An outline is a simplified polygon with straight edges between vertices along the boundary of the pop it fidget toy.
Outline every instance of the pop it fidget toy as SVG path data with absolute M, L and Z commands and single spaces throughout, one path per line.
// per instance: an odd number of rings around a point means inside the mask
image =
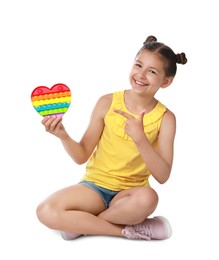
M 31 98 L 32 104 L 35 109 L 40 115 L 45 116 L 53 115 L 58 116 L 63 116 L 63 115 L 68 109 L 70 105 L 71 101 L 71 92 L 69 88 L 64 84 L 59 83 L 61 84 L 55 84 L 53 87 L 49 89 L 50 88 L 44 86 L 40 86 L 36 88 L 32 91 Z

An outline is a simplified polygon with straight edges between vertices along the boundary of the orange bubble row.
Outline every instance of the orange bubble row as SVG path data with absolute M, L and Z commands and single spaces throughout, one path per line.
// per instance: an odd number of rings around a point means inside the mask
M 32 101 L 36 101 L 50 99 L 58 98 L 63 97 L 69 97 L 71 96 L 71 92 L 69 91 L 65 91 L 67 92 L 60 92 L 52 93 L 41 95 L 36 95 L 31 97 Z

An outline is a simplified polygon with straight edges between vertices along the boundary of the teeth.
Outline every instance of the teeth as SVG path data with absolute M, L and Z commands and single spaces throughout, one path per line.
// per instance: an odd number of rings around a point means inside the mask
M 137 84 L 142 86 L 146 84 L 141 83 L 143 82 L 136 81 L 136 85 Z

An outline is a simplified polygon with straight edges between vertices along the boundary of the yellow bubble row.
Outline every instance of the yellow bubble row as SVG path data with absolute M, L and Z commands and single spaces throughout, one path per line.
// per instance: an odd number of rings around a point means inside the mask
M 32 101 L 33 106 L 36 107 L 47 104 L 63 103 L 68 102 L 66 103 L 70 103 L 71 101 L 71 97 L 59 97 L 61 98 L 56 98 L 44 100 L 34 101 Z

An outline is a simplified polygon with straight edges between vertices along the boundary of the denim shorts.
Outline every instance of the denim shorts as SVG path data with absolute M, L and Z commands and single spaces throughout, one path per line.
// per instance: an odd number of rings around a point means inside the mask
M 82 184 L 92 189 L 99 194 L 103 201 L 104 201 L 106 208 L 109 208 L 111 200 L 113 199 L 115 195 L 119 193 L 119 191 L 115 191 L 104 188 L 101 187 L 92 182 L 84 180 L 83 180 L 78 183 L 81 184 Z

